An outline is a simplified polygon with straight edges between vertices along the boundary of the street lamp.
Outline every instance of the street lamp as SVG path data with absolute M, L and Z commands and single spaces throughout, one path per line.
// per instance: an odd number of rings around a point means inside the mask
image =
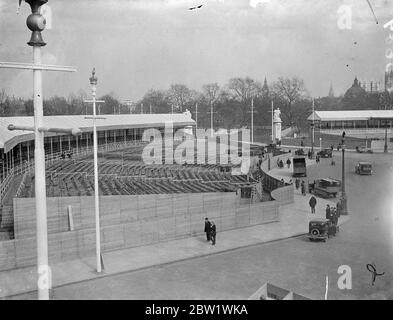
M 314 151 L 315 129 L 315 115 L 314 98 L 312 101 L 312 111 L 313 117 L 311 125 L 312 133 L 312 138 L 311 153 L 313 157 Z
M 8 130 L 26 130 L 34 132 L 35 140 L 35 148 L 34 153 L 35 159 L 34 163 L 35 169 L 35 199 L 37 244 L 38 296 L 39 300 L 48 300 L 51 283 L 51 271 L 48 262 L 48 243 L 47 218 L 45 168 L 44 134 L 49 131 L 54 132 L 58 132 L 62 131 L 72 135 L 72 129 L 52 128 L 44 128 L 43 117 L 42 73 L 42 71 L 56 71 L 75 72 L 75 68 L 60 66 L 43 65 L 41 59 L 41 48 L 47 44 L 42 39 L 41 31 L 45 30 L 46 21 L 39 11 L 40 7 L 48 2 L 48 0 L 24 0 L 30 5 L 32 13 L 28 17 L 26 21 L 27 26 L 32 32 L 30 40 L 27 44 L 33 48 L 33 64 L 27 63 L 16 63 L 0 62 L 0 68 L 33 70 L 33 83 L 34 123 L 34 127 L 20 127 L 16 125 L 9 126 Z M 78 129 L 74 129 L 74 134 L 79 134 Z M 20 5 L 23 0 L 19 0 Z
M 99 196 L 98 173 L 98 152 L 97 140 L 96 119 L 105 119 L 96 117 L 96 103 L 102 103 L 106 101 L 96 100 L 96 90 L 98 79 L 95 75 L 95 69 L 93 69 L 91 78 L 89 78 L 91 87 L 92 95 L 92 100 L 85 101 L 93 104 L 93 133 L 94 167 L 94 180 L 95 202 L 95 213 L 96 235 L 96 259 L 97 273 L 102 272 L 101 248 L 100 241 L 100 224 L 99 201 Z M 91 117 L 86 117 L 87 119 L 91 119 Z
M 387 122 L 385 125 L 385 136 L 384 149 L 384 153 L 387 153 L 388 152 L 387 137 Z
M 320 142 L 320 150 L 322 150 L 322 137 L 319 138 Z
M 347 207 L 347 199 L 345 189 L 345 130 L 342 134 L 342 186 L 341 205 L 341 214 L 346 215 L 348 214 Z

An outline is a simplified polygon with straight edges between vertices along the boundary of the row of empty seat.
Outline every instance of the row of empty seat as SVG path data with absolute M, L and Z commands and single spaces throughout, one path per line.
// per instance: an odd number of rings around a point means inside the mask
M 138 162 L 123 163 L 107 161 L 100 161 L 99 166 L 99 186 L 100 194 L 107 195 L 146 194 L 200 192 L 219 192 L 234 191 L 238 189 L 240 185 L 256 183 L 256 181 L 244 175 L 232 175 L 228 173 L 219 172 L 218 166 L 201 166 L 163 165 L 148 165 Z M 47 195 L 51 197 L 66 196 L 90 196 L 94 194 L 94 175 L 93 162 L 89 160 L 78 161 L 71 159 L 59 161 L 47 167 L 46 175 Z M 34 176 L 30 175 L 26 179 L 24 186 L 19 197 L 34 197 Z

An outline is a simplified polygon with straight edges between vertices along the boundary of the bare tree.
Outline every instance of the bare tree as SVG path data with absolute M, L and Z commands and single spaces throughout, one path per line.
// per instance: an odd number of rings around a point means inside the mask
M 203 94 L 205 97 L 209 102 L 209 103 L 213 103 L 217 100 L 219 96 L 219 92 L 220 88 L 218 84 L 216 83 L 211 83 L 202 86 Z
M 6 92 L 4 88 L 0 90 L 0 116 L 9 116 L 10 114 L 10 101 L 9 97 Z
M 285 117 L 289 125 L 292 126 L 295 124 L 295 117 L 294 113 L 296 112 L 295 108 L 295 104 L 304 98 L 306 94 L 306 90 L 302 79 L 295 77 L 291 79 L 287 78 L 280 77 L 273 85 L 273 95 L 275 99 L 282 108 L 282 113 Z
M 183 112 L 183 110 L 190 101 L 191 99 L 191 93 L 190 89 L 186 86 L 182 84 L 172 84 L 168 92 L 168 96 L 174 108 L 176 108 L 182 112 Z
M 248 102 L 251 98 L 256 96 L 260 93 L 262 89 L 262 84 L 248 77 L 244 78 L 233 78 L 229 80 L 229 82 L 228 87 L 234 98 L 241 102 L 242 103 Z

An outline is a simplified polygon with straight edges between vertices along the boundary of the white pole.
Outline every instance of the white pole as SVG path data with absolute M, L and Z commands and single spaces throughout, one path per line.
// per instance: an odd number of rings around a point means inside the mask
M 196 103 L 196 113 L 195 111 L 196 117 L 196 130 L 198 127 L 198 103 Z
M 97 272 L 99 273 L 102 271 L 101 266 L 101 260 L 100 237 L 100 225 L 99 202 L 99 195 L 98 176 L 98 172 L 97 141 L 96 118 L 96 86 L 92 84 L 93 108 L 93 139 L 94 161 L 94 178 L 95 200 L 95 211 L 96 233 L 96 256 Z
M 312 148 L 314 147 L 315 135 L 315 115 L 314 102 L 314 98 L 312 101 L 313 118 L 312 133 Z
M 272 108 L 271 110 L 272 116 L 271 120 L 272 120 L 271 124 L 272 130 L 272 143 L 274 143 L 274 105 L 272 100 L 271 104 Z
M 213 105 L 212 100 L 210 101 L 211 107 L 211 136 L 213 136 Z
M 253 99 L 252 97 L 251 104 L 251 142 L 254 143 L 254 121 L 253 117 L 254 109 Z
M 320 139 L 320 150 L 322 150 L 322 138 L 320 137 L 319 141 Z
M 35 148 L 34 153 L 35 157 L 34 161 L 35 167 L 35 199 L 36 217 L 37 249 L 38 278 L 38 296 L 39 300 L 49 300 L 49 289 L 51 281 L 51 276 L 48 264 L 48 247 L 47 224 L 46 190 L 45 171 L 44 144 L 44 132 L 41 132 L 37 129 L 43 126 L 43 110 L 42 87 L 42 70 L 33 70 L 34 85 L 34 120 L 35 142 Z M 34 64 L 37 65 L 41 65 L 41 46 L 33 46 Z

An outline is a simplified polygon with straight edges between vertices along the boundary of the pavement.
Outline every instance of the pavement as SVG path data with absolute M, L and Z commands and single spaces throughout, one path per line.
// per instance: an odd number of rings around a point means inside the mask
M 298 236 L 308 233 L 308 220 L 319 217 L 325 217 L 325 206 L 332 201 L 317 198 L 316 214 L 311 214 L 308 203 L 310 195 L 302 196 L 299 190 L 295 190 L 294 203 L 280 207 L 280 216 L 279 221 L 245 228 L 241 228 L 222 232 L 218 230 L 216 246 L 213 246 L 207 242 L 204 235 L 195 237 L 163 242 L 151 245 L 103 253 L 104 271 L 98 275 L 95 271 L 95 256 L 76 260 L 61 262 L 51 265 L 52 279 L 52 287 L 59 287 L 80 282 L 148 268 L 194 258 L 212 255 L 241 248 Z M 36 291 L 36 266 L 0 272 L 0 298 Z M 279 169 L 273 169 L 270 173 L 277 178 L 289 181 L 292 169 L 285 168 Z M 342 216 L 339 220 L 339 226 L 349 220 L 349 216 Z M 307 165 L 312 165 L 315 160 L 307 160 Z M 203 221 L 200 226 L 203 228 Z

